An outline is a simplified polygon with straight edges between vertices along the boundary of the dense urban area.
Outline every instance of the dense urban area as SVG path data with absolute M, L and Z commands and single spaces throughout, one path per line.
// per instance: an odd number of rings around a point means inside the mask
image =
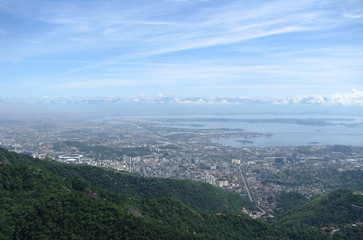
M 319 145 L 292 147 L 250 147 L 242 145 L 252 139 L 260 137 L 270 137 L 271 133 L 261 133 L 247 132 L 241 129 L 218 128 L 214 129 L 196 128 L 191 125 L 182 127 L 155 119 L 122 119 L 85 121 L 87 120 L 48 119 L 25 121 L 8 121 L 2 120 L 0 126 L 0 147 L 19 153 L 24 153 L 40 159 L 47 158 L 72 164 L 84 164 L 110 168 L 150 177 L 190 179 L 211 184 L 238 193 L 243 197 L 257 204 L 260 210 L 247 212 L 253 218 L 266 217 L 272 217 L 277 208 L 275 196 L 281 192 L 298 192 L 309 198 L 326 193 L 343 186 L 335 181 L 336 177 L 348 170 L 363 170 L 363 147 L 336 145 L 323 146 Z M 231 147 L 219 143 L 219 139 L 240 139 L 241 147 Z

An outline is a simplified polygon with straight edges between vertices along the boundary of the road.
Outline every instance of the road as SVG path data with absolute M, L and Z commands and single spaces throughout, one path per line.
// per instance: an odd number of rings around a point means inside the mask
M 247 182 L 245 179 L 243 172 L 241 168 L 241 164 L 239 165 L 239 169 L 241 176 L 241 177 L 243 181 L 246 191 L 248 195 L 249 200 L 252 202 L 254 202 L 254 201 L 250 193 Z M 259 218 L 263 216 L 266 212 L 266 211 L 261 208 L 261 207 L 256 204 L 256 207 L 262 212 L 260 212 L 253 217 L 255 218 Z
M 242 179 L 247 193 L 250 201 L 253 202 L 254 202 L 251 195 L 246 181 L 241 168 L 241 165 L 239 165 L 239 169 L 241 176 Z

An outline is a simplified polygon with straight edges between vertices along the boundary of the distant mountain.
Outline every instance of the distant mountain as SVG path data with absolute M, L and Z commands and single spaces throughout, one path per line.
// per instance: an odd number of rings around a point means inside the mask
M 340 188 L 348 188 L 356 190 L 363 191 L 363 170 L 346 170 L 348 171 L 339 172 L 337 173 L 335 178 L 334 181 Z
M 288 207 L 286 211 L 281 211 L 276 214 L 275 222 L 277 222 L 289 225 L 306 225 L 319 227 L 333 225 L 340 225 L 351 224 L 363 221 L 363 213 L 353 209 L 351 205 L 363 206 L 363 194 L 359 192 L 353 192 L 353 190 L 345 189 L 339 189 L 322 196 L 320 196 L 308 202 L 300 200 L 297 205 Z
M 87 175 L 93 176 L 88 179 L 98 180 L 107 186 L 121 179 L 111 179 L 116 173 L 95 167 L 73 166 L 47 161 L 32 159 L 27 156 L 0 150 L 0 239 L 7 239 L 321 239 L 325 237 L 316 231 L 292 229 L 252 219 L 245 215 L 236 214 L 231 212 L 199 211 L 175 199 L 167 197 L 151 198 L 155 193 L 139 193 L 142 195 L 151 197 L 142 199 L 128 194 L 122 194 L 110 191 L 103 188 L 92 186 L 82 175 L 82 170 Z M 147 191 L 157 191 L 164 188 L 163 184 L 176 184 L 172 182 L 165 182 L 161 180 L 150 185 L 154 187 L 138 188 Z M 134 188 L 139 184 L 148 184 L 147 180 L 142 181 L 130 176 L 129 181 L 123 182 L 123 186 L 127 189 L 130 183 Z M 180 187 L 175 191 L 183 191 L 190 194 L 189 198 L 196 199 L 192 194 L 199 195 L 202 188 L 197 188 L 194 193 L 183 189 L 185 185 L 180 181 Z M 54 168 L 54 174 L 46 170 L 46 168 Z M 207 188 L 205 198 L 209 197 Z M 186 180 L 187 185 L 192 183 Z M 193 184 L 191 188 L 198 186 Z
M 299 193 L 295 192 L 281 192 L 280 194 L 276 196 L 276 207 L 277 209 L 287 211 L 287 210 L 296 208 L 296 207 L 308 202 L 308 200 L 306 197 Z

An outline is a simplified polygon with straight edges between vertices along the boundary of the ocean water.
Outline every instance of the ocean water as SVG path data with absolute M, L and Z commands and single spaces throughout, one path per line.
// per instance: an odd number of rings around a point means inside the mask
M 158 125 L 173 128 L 196 129 L 242 129 L 246 132 L 251 132 L 264 134 L 260 137 L 252 138 L 239 138 L 219 139 L 215 142 L 234 147 L 271 147 L 294 146 L 331 145 L 339 144 L 357 146 L 363 146 L 363 117 L 351 116 L 320 116 L 288 115 L 224 115 L 180 116 L 130 117 L 109 117 L 96 120 L 111 123 L 125 123 L 138 125 L 139 121 L 153 125 Z
M 229 146 L 234 147 L 267 147 L 302 146 L 327 145 L 334 145 L 339 144 L 344 145 L 359 146 L 363 146 L 363 136 L 347 136 L 339 135 L 331 136 L 327 135 L 327 136 L 317 134 L 308 136 L 309 135 L 299 136 L 294 135 L 290 135 L 276 135 L 267 137 L 265 136 L 249 139 L 240 138 L 222 139 L 216 140 L 218 143 Z M 243 143 L 238 141 L 245 140 L 251 141 L 251 143 Z
M 357 146 L 363 146 L 363 117 L 353 117 L 347 116 L 343 117 L 329 116 L 313 117 L 309 116 L 269 115 L 258 115 L 256 116 L 209 116 L 177 118 L 167 118 L 164 122 L 172 127 L 202 129 L 219 129 L 223 128 L 232 129 L 244 129 L 245 132 L 253 132 L 265 134 L 263 136 L 254 138 L 240 138 L 222 139 L 216 140 L 216 142 L 233 147 L 270 147 L 293 146 L 330 145 L 339 144 Z

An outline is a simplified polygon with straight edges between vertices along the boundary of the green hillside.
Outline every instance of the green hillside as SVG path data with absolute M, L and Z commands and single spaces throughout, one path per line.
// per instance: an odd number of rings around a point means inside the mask
M 179 200 L 197 210 L 226 211 L 231 211 L 240 212 L 243 207 L 250 208 L 255 207 L 237 194 L 225 191 L 206 183 L 202 183 L 189 180 L 150 178 L 146 178 L 123 172 L 102 168 L 84 165 L 74 165 L 64 164 L 53 161 L 34 159 L 32 157 L 15 153 L 0 149 L 0 160 L 15 164 L 29 164 L 50 172 L 62 178 L 75 178 L 84 180 L 93 186 L 105 189 L 117 193 L 125 194 L 144 199 L 149 199 L 165 197 L 170 197 Z
M 276 205 L 277 209 L 283 209 L 284 211 L 295 208 L 298 206 L 308 202 L 308 200 L 306 197 L 299 193 L 295 192 L 282 192 L 276 196 Z
M 91 194 L 92 190 L 82 191 L 76 189 L 83 185 L 74 181 L 64 181 L 47 172 L 35 168 L 24 166 L 16 166 L 0 165 L 1 182 L 0 189 L 1 198 L 0 217 L 0 239 L 128 239 L 174 239 L 196 238 L 187 232 L 181 233 L 176 230 L 145 218 L 136 217 L 118 205 L 100 198 L 97 194 Z
M 340 189 L 316 198 L 302 205 L 298 205 L 294 208 L 291 208 L 287 211 L 282 211 L 277 214 L 275 219 L 281 223 L 294 225 L 305 224 L 315 226 L 340 225 L 363 221 L 363 213 L 361 213 L 352 209 L 352 204 L 360 206 L 363 206 L 363 195 L 358 194 L 354 194 L 352 190 L 344 189 Z
M 121 194 L 91 185 L 83 179 L 74 178 L 74 167 L 68 172 L 68 165 L 59 164 L 58 168 L 65 174 L 73 177 L 60 177 L 37 166 L 41 166 L 40 161 L 36 160 L 34 166 L 31 158 L 2 150 L 0 157 L 1 162 L 0 167 L 0 239 L 222 239 L 323 239 L 322 235 L 315 231 L 307 230 L 296 230 L 251 219 L 247 216 L 226 212 L 217 215 L 215 211 L 198 211 L 178 200 L 167 197 L 149 199 L 145 198 L 141 199 L 127 194 Z M 26 165 L 20 164 L 26 160 Z M 90 170 L 89 175 L 94 174 Z M 158 189 L 157 184 L 154 189 Z
M 346 170 L 348 171 L 338 172 L 337 171 L 336 177 L 334 182 L 341 188 L 347 188 L 357 190 L 359 191 L 363 191 L 363 170 Z

